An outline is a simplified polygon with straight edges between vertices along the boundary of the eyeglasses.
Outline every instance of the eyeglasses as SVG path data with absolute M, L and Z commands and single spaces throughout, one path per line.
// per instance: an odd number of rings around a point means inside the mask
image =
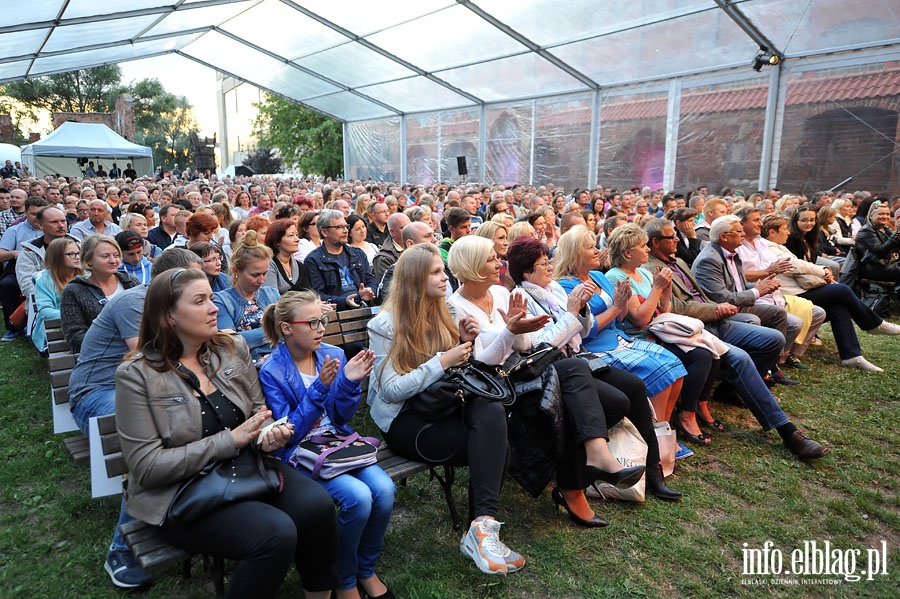
M 659 239 L 674 240 L 678 238 L 677 234 L 674 234 L 669 236 L 663 235 L 658 236 Z
M 537 262 L 533 265 L 538 268 L 552 268 L 553 264 L 553 260 L 548 260 L 540 262 Z
M 334 225 L 322 227 L 322 229 L 340 229 L 347 230 L 349 229 L 348 225 L 344 224 L 345 225 Z
M 220 263 L 224 260 L 223 259 L 220 255 L 215 257 L 208 257 L 203 259 L 204 264 L 205 263 Z
M 67 252 L 63 255 L 69 258 L 79 258 L 80 256 L 80 252 Z
M 306 320 L 290 321 L 285 321 L 289 324 L 304 324 L 308 325 L 311 330 L 317 330 L 320 325 L 323 329 L 326 328 L 329 323 L 329 319 L 326 315 L 322 317 L 317 319 Z

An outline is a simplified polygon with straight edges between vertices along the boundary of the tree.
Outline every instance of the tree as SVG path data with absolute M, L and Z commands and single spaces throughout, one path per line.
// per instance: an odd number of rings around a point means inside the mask
M 80 70 L 6 83 L 0 89 L 0 94 L 16 99 L 28 109 L 28 116 L 36 120 L 35 110 L 45 110 L 51 112 L 108 112 L 113 111 L 116 97 L 127 90 L 121 85 L 121 69 L 116 65 L 107 65 L 90 69 Z
M 286 164 L 292 165 L 302 172 L 308 174 L 317 174 L 329 177 L 338 177 L 343 171 L 343 155 L 342 126 L 340 122 L 280 96 L 269 95 L 258 105 L 259 113 L 254 124 L 254 132 L 261 146 L 266 147 L 277 148 Z
M 279 156 L 275 155 L 271 148 L 258 148 L 257 150 L 250 152 L 243 162 L 243 165 L 248 167 L 258 174 L 273 174 L 282 172 L 282 160 Z
M 152 147 L 154 163 L 169 171 L 177 161 L 183 167 L 193 163 L 189 140 L 190 132 L 198 130 L 192 108 L 186 98 L 167 92 L 158 79 L 145 79 L 128 86 L 121 83 L 121 70 L 116 64 L 17 81 L 0 85 L 0 96 L 9 96 L 18 108 L 17 123 L 38 121 L 37 112 L 114 112 L 116 98 L 123 93 L 130 93 L 134 101 L 136 143 Z
M 140 80 L 130 88 L 134 103 L 136 137 L 139 144 L 150 146 L 153 150 L 154 164 L 163 165 L 164 170 L 171 170 L 176 162 L 183 167 L 194 163 L 189 141 L 190 132 L 197 130 L 197 125 L 190 105 L 185 97 L 166 92 L 162 84 L 156 78 Z

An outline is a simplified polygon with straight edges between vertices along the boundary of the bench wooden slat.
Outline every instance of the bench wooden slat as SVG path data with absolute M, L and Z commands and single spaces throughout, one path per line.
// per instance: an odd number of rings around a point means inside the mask
M 109 434 L 103 435 L 102 433 L 100 438 L 103 455 L 107 456 L 121 452 L 121 448 L 119 436 L 116 434 Z
M 56 388 L 53 389 L 53 393 L 54 401 L 56 405 L 60 405 L 69 403 L 69 390 L 68 385 L 64 387 Z
M 337 335 L 324 336 L 322 341 L 330 345 L 338 346 L 343 343 L 343 337 L 339 334 L 335 334 Z
M 68 342 L 63 339 L 59 339 L 55 340 L 48 340 L 48 353 L 52 355 L 56 353 L 65 353 L 69 352 L 70 348 Z
M 69 369 L 69 373 L 74 366 L 77 360 L 77 355 L 69 354 L 62 353 L 49 356 L 48 365 L 50 372 Z
M 65 342 L 68 348 L 68 342 L 66 342 L 64 335 L 61 328 L 46 328 L 46 334 L 49 341 L 61 341 Z
M 368 307 L 360 308 L 341 311 L 337 313 L 339 321 L 343 322 L 344 321 L 355 320 L 363 318 L 368 319 L 372 317 L 372 308 Z
M 98 429 L 101 435 L 108 435 L 117 434 L 117 430 L 115 414 L 110 414 L 98 418 Z
M 342 339 L 344 344 L 355 342 L 367 341 L 368 335 L 366 331 L 361 332 L 348 334 L 344 334 Z
M 124 475 L 128 472 L 126 463 L 123 456 L 120 454 L 116 456 L 106 458 L 105 462 L 107 475 L 111 478 L 117 476 Z
M 51 387 L 55 389 L 63 387 L 68 387 L 68 384 L 71 373 L 71 368 L 66 370 L 58 371 L 51 371 L 50 375 L 51 381 Z
M 83 463 L 88 461 L 90 457 L 90 447 L 88 438 L 83 435 L 79 435 L 66 438 L 62 441 L 66 450 L 76 463 Z

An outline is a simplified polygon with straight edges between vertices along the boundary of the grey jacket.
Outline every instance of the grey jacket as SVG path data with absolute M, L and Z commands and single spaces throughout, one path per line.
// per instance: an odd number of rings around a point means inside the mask
M 441 378 L 444 372 L 439 360 L 440 352 L 411 372 L 404 374 L 398 373 L 391 362 L 387 357 L 394 334 L 393 318 L 390 313 L 382 311 L 368 323 L 369 345 L 375 356 L 375 360 L 368 391 L 367 403 L 370 408 L 370 416 L 382 432 L 388 431 L 393 420 L 400 412 L 407 400 L 421 392 Z
M 692 271 L 699 285 L 709 298 L 718 303 L 727 302 L 739 307 L 746 307 L 754 305 L 757 297 L 753 290 L 753 284 L 748 283 L 743 273 L 741 258 L 735 254 L 735 261 L 744 291 L 738 292 L 731 270 L 727 267 L 722 248 L 716 243 L 710 243 L 699 253 L 692 266 Z
M 181 483 L 195 474 L 212 461 L 235 457 L 239 453 L 228 430 L 203 438 L 200 404 L 188 382 L 173 371 L 158 373 L 140 352 L 120 365 L 116 373 L 116 419 L 123 455 L 129 470 L 129 479 L 126 491 L 126 513 L 152 525 L 160 525 L 164 520 L 168 507 Z M 223 349 L 209 348 L 201 355 L 201 362 L 214 385 L 248 417 L 265 405 L 256 369 L 252 365 L 247 344 L 238 336 L 233 336 L 238 349 L 233 356 Z

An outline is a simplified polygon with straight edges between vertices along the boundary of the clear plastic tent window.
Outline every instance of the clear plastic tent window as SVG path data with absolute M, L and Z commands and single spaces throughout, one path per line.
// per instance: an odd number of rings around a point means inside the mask
M 88 0 L 31 0 L 26 10 L 8 11 L 0 25 L 0 82 L 175 52 L 273 93 L 289 98 L 346 122 L 346 171 L 424 182 L 449 178 L 456 156 L 466 156 L 472 180 L 575 186 L 597 185 L 685 188 L 701 184 L 750 189 L 779 184 L 797 189 L 828 188 L 850 177 L 854 186 L 898 193 L 897 79 L 900 68 L 900 15 L 895 2 L 880 0 L 636 0 L 625 2 L 508 0 L 345 0 L 190 0 L 121 0 L 114 8 Z M 783 61 L 756 74 L 750 66 L 761 45 Z M 828 157 L 816 153 L 823 142 L 831 149 Z

